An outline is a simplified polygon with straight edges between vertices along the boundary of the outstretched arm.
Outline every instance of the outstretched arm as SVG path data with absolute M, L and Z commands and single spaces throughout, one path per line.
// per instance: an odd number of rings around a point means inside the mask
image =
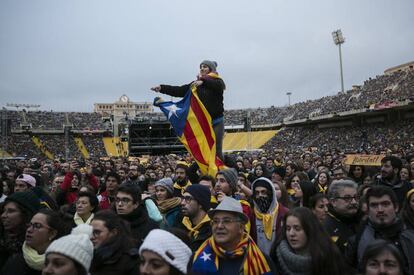
M 160 85 L 156 86 L 151 88 L 152 91 L 158 92 L 172 96 L 179 97 L 184 97 L 188 91 L 190 87 L 190 84 L 185 84 L 187 85 L 180 86 Z

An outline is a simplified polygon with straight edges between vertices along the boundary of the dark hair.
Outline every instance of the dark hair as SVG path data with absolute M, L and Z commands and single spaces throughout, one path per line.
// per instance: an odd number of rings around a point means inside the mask
M 361 264 L 360 268 L 362 272 L 366 273 L 366 267 L 369 260 L 379 255 L 384 252 L 388 252 L 392 254 L 396 259 L 399 265 L 401 273 L 403 273 L 404 267 L 404 261 L 402 256 L 400 252 L 397 247 L 396 247 L 391 243 L 382 239 L 376 239 L 378 240 L 374 240 L 367 246 L 362 258 Z
M 134 243 L 130 237 L 131 233 L 130 229 L 129 224 L 125 221 L 118 215 L 114 212 L 110 210 L 103 210 L 97 212 L 94 216 L 93 220 L 99 220 L 104 222 L 105 226 L 110 231 L 115 230 L 118 232 L 110 240 L 106 240 L 106 242 L 115 243 L 120 243 L 126 248 L 130 248 Z
M 257 163 L 254 167 L 254 176 L 257 177 L 258 177 L 256 174 L 256 167 L 260 166 L 262 170 L 263 171 L 261 176 L 260 177 L 265 177 L 269 179 L 271 178 L 271 175 L 268 170 L 266 166 L 262 163 Z
M 403 221 L 409 228 L 414 229 L 414 211 L 411 206 L 410 204 L 410 200 L 414 194 L 414 193 L 412 193 L 407 197 L 405 198 L 401 212 L 401 217 Z
M 316 187 L 318 186 L 319 182 L 319 178 L 321 174 L 325 174 L 327 178 L 327 181 L 326 186 L 330 186 L 331 182 L 331 177 L 327 171 L 322 170 L 322 171 L 318 173 L 315 177 L 315 181 L 314 182 Z
M 300 181 L 299 184 L 303 194 L 302 201 L 303 206 L 305 207 L 309 207 L 309 199 L 314 195 L 317 193 L 316 189 L 312 182 L 306 181 Z
M 213 177 L 209 175 L 201 175 L 199 178 L 198 182 L 203 181 L 201 180 L 210 181 L 212 182 L 212 186 L 215 187 L 216 182 L 214 177 Z
M 378 198 L 387 195 L 389 196 L 394 206 L 394 207 L 398 207 L 398 200 L 396 195 L 394 191 L 389 187 L 380 185 L 375 185 L 377 186 L 373 186 L 366 192 L 366 196 L 365 196 L 368 208 L 369 210 L 369 201 L 370 197 L 376 197 Z
M 381 164 L 383 164 L 389 161 L 391 162 L 391 166 L 395 169 L 396 168 L 398 169 L 398 173 L 401 169 L 403 164 L 402 163 L 401 159 L 395 156 L 386 156 L 381 160 Z
M 296 171 L 292 176 L 288 178 L 286 184 L 286 188 L 289 189 L 291 188 L 291 183 L 294 177 L 298 177 L 300 182 L 302 182 L 309 181 L 309 177 L 306 172 L 300 171 Z
M 91 212 L 94 213 L 98 211 L 99 209 L 99 202 L 96 196 L 93 194 L 89 192 L 79 192 L 78 194 L 78 198 L 83 197 L 88 197 L 90 203 L 93 208 Z
M 309 198 L 309 207 L 310 209 L 314 209 L 316 208 L 316 204 L 321 200 L 323 199 L 327 199 L 327 196 L 322 193 L 318 193 Z
M 62 219 L 59 213 L 48 208 L 42 208 L 35 214 L 42 214 L 46 216 L 46 221 L 48 226 L 53 229 L 57 232 L 55 237 L 52 241 L 61 237 L 69 233 L 66 228 Z
M 118 185 L 121 184 L 121 180 L 119 175 L 115 172 L 111 172 L 107 173 L 107 174 L 105 178 L 105 182 L 107 181 L 109 177 L 112 177 L 116 179 Z
M 23 238 L 27 228 L 27 224 L 29 224 L 34 214 L 33 212 L 21 206 L 22 205 L 12 200 L 8 200 L 1 204 L 1 211 L 0 213 L 3 213 L 4 209 L 5 206 L 10 203 L 14 203 L 21 213 L 23 218 L 22 221 L 17 227 L 15 231 L 19 233 L 17 234 L 23 234 Z M 1 226 L 0 227 L 3 227 L 3 225 L 4 224 L 0 223 Z
M 351 165 L 348 173 L 348 176 L 354 179 L 355 181 L 355 178 L 353 174 L 353 173 L 357 167 L 360 167 L 361 169 L 361 173 L 362 171 L 361 177 L 362 179 L 365 178 L 365 167 L 361 165 Z
M 122 192 L 126 193 L 132 197 L 134 203 L 141 203 L 141 188 L 140 190 L 139 186 L 135 185 L 130 182 L 127 182 L 120 185 L 117 191 L 117 193 Z
M 292 169 L 296 172 L 297 170 L 298 172 L 298 166 L 294 163 L 288 163 L 285 168 L 287 168 L 289 165 L 291 168 Z
M 9 179 L 2 179 L 2 185 L 1 183 L 2 190 L 3 188 L 3 184 L 5 181 L 8 187 L 9 191 L 9 192 L 8 196 L 14 193 L 14 181 L 13 181 Z M 4 189 L 2 192 L 2 195 L 3 193 Z
M 285 186 L 282 182 L 278 182 L 274 183 L 273 181 L 273 184 L 277 184 L 279 186 L 281 193 L 281 197 L 282 198 L 278 199 L 279 204 L 280 202 L 283 206 L 288 207 L 289 205 L 289 196 Z
M 273 244 L 271 252 L 271 256 L 273 259 L 277 259 L 276 249 L 280 242 L 286 239 L 286 220 L 291 216 L 298 218 L 307 237 L 307 245 L 308 251 L 311 251 L 311 265 L 310 274 L 346 274 L 346 267 L 343 258 L 336 245 L 332 241 L 330 237 L 311 210 L 305 207 L 298 207 L 293 209 L 292 209 L 285 215 L 282 229 L 282 233 L 278 241 Z

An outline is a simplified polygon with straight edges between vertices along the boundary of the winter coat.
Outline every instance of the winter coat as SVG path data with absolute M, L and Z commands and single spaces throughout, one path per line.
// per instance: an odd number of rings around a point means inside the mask
M 225 87 L 224 81 L 220 78 L 202 77 L 203 84 L 197 88 L 197 92 L 198 96 L 205 107 L 211 116 L 213 121 L 218 118 L 223 117 L 224 113 L 223 94 Z M 191 83 L 181 86 L 161 85 L 161 93 L 177 97 L 184 97 L 191 87 Z
M 124 215 L 119 215 L 122 219 L 128 222 L 130 226 L 132 238 L 138 243 L 137 247 L 139 248 L 143 242 L 143 241 L 150 231 L 153 229 L 159 228 L 158 224 L 149 218 L 145 206 L 141 205 L 135 209 L 131 213 Z
M 15 254 L 9 258 L 3 267 L 0 271 L 0 274 L 5 275 L 39 275 L 43 272 L 40 269 L 40 271 L 30 268 L 27 264 L 23 256 L 23 253 L 17 253 L 19 254 Z
M 132 248 L 132 245 L 122 240 L 122 239 L 127 240 L 126 238 L 114 238 L 106 244 L 104 244 L 100 247 L 94 250 L 94 256 L 91 264 L 90 271 L 90 275 L 109 275 L 113 274 L 122 275 L 134 275 L 139 274 L 139 254 L 137 248 Z
M 359 221 L 359 213 L 351 217 L 347 217 L 339 214 L 329 205 L 329 212 L 323 224 L 325 229 L 333 241 L 337 246 L 342 253 L 345 253 L 345 249 L 348 243 L 348 239 L 356 233 L 358 229 Z
M 414 231 L 408 228 L 397 218 L 395 222 L 388 226 L 378 226 L 372 223 L 369 219 L 365 222 L 356 235 L 351 237 L 348 242 L 345 253 L 346 259 L 351 266 L 362 269 L 361 264 L 362 257 L 367 246 L 375 239 L 384 239 L 394 244 L 400 251 L 405 263 L 404 270 L 407 274 L 414 275 Z

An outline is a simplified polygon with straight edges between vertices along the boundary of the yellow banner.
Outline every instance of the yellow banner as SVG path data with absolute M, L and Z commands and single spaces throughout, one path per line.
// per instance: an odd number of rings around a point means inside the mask
M 346 158 L 345 164 L 350 165 L 370 166 L 381 166 L 381 160 L 386 156 L 384 155 L 363 155 L 355 154 L 353 155 L 347 155 Z

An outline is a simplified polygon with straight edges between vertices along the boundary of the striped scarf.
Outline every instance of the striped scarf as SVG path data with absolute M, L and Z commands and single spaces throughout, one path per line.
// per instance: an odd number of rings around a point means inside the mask
M 196 274 L 219 274 L 219 262 L 220 258 L 229 258 L 244 257 L 243 263 L 238 274 L 249 275 L 253 275 L 272 274 L 270 267 L 264 255 L 257 246 L 250 236 L 245 233 L 241 241 L 233 251 L 226 251 L 215 243 L 213 236 L 206 240 L 195 253 L 193 263 L 192 271 Z

